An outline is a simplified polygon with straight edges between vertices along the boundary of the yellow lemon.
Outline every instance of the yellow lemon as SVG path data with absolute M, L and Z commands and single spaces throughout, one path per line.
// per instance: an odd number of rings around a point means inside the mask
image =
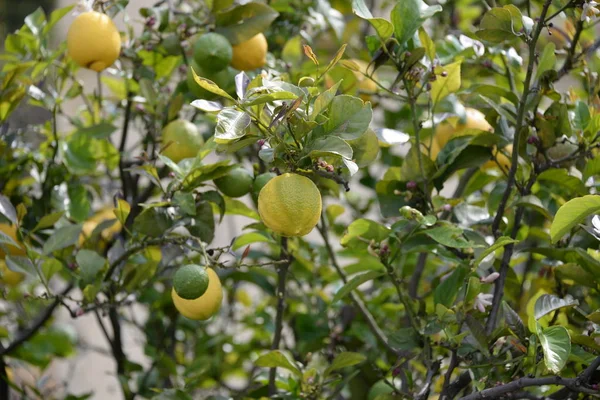
M 109 16 L 105 14 L 93 11 L 89 11 L 81 14 L 74 20 L 69 29 L 67 36 L 67 43 L 68 53 L 73 60 L 81 66 L 99 72 L 111 66 L 119 56 L 121 48 L 121 38 L 118 30 Z
M 190 319 L 197 320 L 207 320 L 219 311 L 223 297 L 222 286 L 219 277 L 213 269 L 207 267 L 206 271 L 208 275 L 208 287 L 202 296 L 192 300 L 188 300 L 184 299 L 178 295 L 174 288 L 172 289 L 171 294 L 173 302 L 178 311 L 184 316 Z
M 510 158 L 512 154 L 513 146 L 514 145 L 510 144 L 504 147 L 503 151 L 499 151 L 495 146 L 493 149 L 493 153 L 497 161 L 494 161 L 493 159 L 483 164 L 481 168 L 484 169 L 498 168 L 498 165 L 500 165 L 502 169 L 507 172 L 511 166 L 511 160 Z M 508 156 L 504 154 L 507 152 Z
M 303 236 L 309 233 L 315 227 L 321 216 L 322 204 L 320 192 L 317 187 L 309 178 L 297 174 L 287 173 L 269 180 L 259 193 L 258 202 L 258 210 L 263 223 L 273 231 L 284 236 Z
M 79 238 L 79 246 L 82 246 L 92 235 L 97 226 L 105 222 L 112 221 L 110 225 L 105 227 L 100 234 L 100 244 L 103 245 L 114 238 L 122 230 L 122 225 L 117 218 L 112 208 L 104 208 L 98 212 L 84 223 L 82 228 L 82 232 Z
M 455 118 L 450 118 L 436 126 L 434 139 L 437 143 L 436 147 L 432 145 L 430 155 L 433 160 L 435 160 L 439 152 L 451 139 L 465 134 L 469 134 L 468 130 L 475 129 L 484 131 L 493 132 L 493 128 L 487 121 L 484 114 L 477 110 L 470 108 L 466 108 L 466 123 L 462 124 Z
M 177 163 L 182 160 L 188 158 L 195 158 L 204 142 L 203 138 L 196 125 L 189 121 L 182 119 L 178 119 L 169 123 L 164 129 L 162 133 L 162 145 L 167 146 L 162 153 L 165 156 Z
M 22 273 L 13 271 L 9 269 L 4 260 L 0 260 L 0 284 L 4 283 L 5 284 L 12 287 L 17 285 L 22 282 L 25 276 Z
M 265 36 L 261 32 L 248 40 L 233 46 L 233 55 L 231 65 L 238 70 L 245 71 L 253 70 L 261 67 L 266 64 L 266 57 L 268 49 L 268 44 Z
M 16 246 L 3 243 L 0 247 L 0 259 L 4 259 L 7 255 L 4 250 L 5 248 L 8 252 L 8 255 L 19 256 L 24 256 L 26 253 L 25 249 L 22 245 Z M 0 232 L 10 237 L 14 241 L 18 243 L 17 234 L 17 226 L 0 223 Z

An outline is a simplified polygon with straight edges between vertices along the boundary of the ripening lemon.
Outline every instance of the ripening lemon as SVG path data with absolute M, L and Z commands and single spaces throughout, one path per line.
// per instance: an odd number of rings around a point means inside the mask
M 465 134 L 469 134 L 469 130 L 474 129 L 490 132 L 493 132 L 493 128 L 487 121 L 484 114 L 477 110 L 470 108 L 466 108 L 466 123 L 463 124 L 459 122 L 457 117 L 453 117 L 437 125 L 435 130 L 433 142 L 435 142 L 435 145 L 432 144 L 431 149 L 430 156 L 432 160 L 436 159 L 439 152 L 452 138 L 461 136 Z
M 192 300 L 188 300 L 184 299 L 178 295 L 174 288 L 172 289 L 171 294 L 173 302 L 178 311 L 184 316 L 190 319 L 197 320 L 207 320 L 219 311 L 222 302 L 223 296 L 222 288 L 220 280 L 218 276 L 214 270 L 210 268 L 205 268 L 208 276 L 208 286 L 204 294 L 197 298 Z
M 73 60 L 81 66 L 99 72 L 111 66 L 119 56 L 121 48 L 121 38 L 118 29 L 108 15 L 94 11 L 90 11 L 81 14 L 74 20 L 69 29 L 67 36 L 67 43 L 68 53 Z
M 0 247 L 0 259 L 4 259 L 7 255 L 4 250 L 5 248 L 8 252 L 8 255 L 19 256 L 24 256 L 26 253 L 25 249 L 22 245 L 16 246 L 3 243 Z M 17 237 L 17 226 L 8 224 L 0 223 L 0 232 L 8 236 L 12 239 L 17 243 L 19 243 Z
M 493 159 L 489 161 L 482 165 L 481 169 L 487 169 L 496 168 L 500 165 L 502 170 L 506 172 L 510 169 L 511 165 L 511 160 L 510 158 L 512 154 L 513 146 L 512 144 L 509 144 L 500 151 L 495 147 L 493 149 L 493 153 L 496 159 L 496 161 Z
M 10 287 L 14 287 L 24 280 L 24 274 L 10 270 L 4 260 L 0 260 L 0 284 L 5 284 Z
M 315 227 L 321 216 L 322 204 L 320 192 L 312 180 L 304 176 L 290 173 L 286 173 L 268 181 L 259 193 L 258 202 L 258 210 L 263 223 L 273 231 L 284 236 L 303 236 L 309 233 Z
M 99 247 L 103 246 L 121 232 L 122 225 L 117 218 L 112 208 L 107 207 L 98 212 L 84 223 L 82 229 L 79 239 L 79 247 L 83 246 L 87 240 L 91 238 L 94 231 L 100 224 L 106 223 L 99 235 L 98 240 L 94 243 L 100 245 Z
M 162 136 L 162 145 L 166 146 L 162 152 L 162 154 L 177 163 L 183 159 L 196 157 L 204 142 L 202 135 L 196 125 L 189 121 L 182 119 L 178 119 L 171 122 L 163 129 Z
M 242 71 L 250 71 L 261 67 L 266 64 L 266 57 L 268 50 L 268 44 L 265 36 L 261 32 L 248 40 L 233 46 L 233 55 L 231 65 L 235 68 Z

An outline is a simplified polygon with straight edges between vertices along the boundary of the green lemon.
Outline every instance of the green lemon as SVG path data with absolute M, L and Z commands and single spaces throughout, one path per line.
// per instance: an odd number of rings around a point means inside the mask
M 217 33 L 207 33 L 200 36 L 196 41 L 194 45 L 194 61 L 202 68 L 207 71 L 217 72 L 223 70 L 231 63 L 233 55 L 232 47 L 228 40 L 224 36 Z
M 253 183 L 253 176 L 249 171 L 242 167 L 237 167 L 233 169 L 225 176 L 215 179 L 214 182 L 217 187 L 221 192 L 229 197 L 235 198 L 243 196 L 251 191 Z
M 261 189 L 269 182 L 269 181 L 277 176 L 276 174 L 271 172 L 267 172 L 259 175 L 255 178 L 252 188 L 252 195 L 256 202 Z
M 178 269 L 173 278 L 173 286 L 177 294 L 182 298 L 188 300 L 196 299 L 202 296 L 207 290 L 209 283 L 209 277 L 205 267 L 194 264 L 189 264 Z

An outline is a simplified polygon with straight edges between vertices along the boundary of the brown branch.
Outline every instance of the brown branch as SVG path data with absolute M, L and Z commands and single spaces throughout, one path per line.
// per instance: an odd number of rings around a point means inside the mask
M 283 318 L 285 310 L 286 285 L 286 281 L 288 270 L 293 258 L 288 252 L 288 237 L 281 237 L 281 259 L 287 259 L 287 262 L 278 267 L 278 282 L 276 291 L 277 303 L 275 327 L 271 350 L 276 350 L 279 348 L 281 340 L 283 325 Z M 276 367 L 272 367 L 269 372 L 269 395 L 271 396 L 276 393 Z
M 70 284 L 54 299 L 51 305 L 41 312 L 30 327 L 20 333 L 14 341 L 9 344 L 6 348 L 0 349 L 0 357 L 7 355 L 24 343 L 37 333 L 51 317 L 57 307 L 61 302 L 61 298 L 69 292 L 74 287 Z

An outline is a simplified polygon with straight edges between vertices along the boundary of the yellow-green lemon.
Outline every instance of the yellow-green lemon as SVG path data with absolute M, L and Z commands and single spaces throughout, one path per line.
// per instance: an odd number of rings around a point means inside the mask
M 99 72 L 111 66 L 119 56 L 121 48 L 121 38 L 118 30 L 109 16 L 105 14 L 94 11 L 90 11 L 81 14 L 75 18 L 69 29 L 67 36 L 67 47 L 69 56 L 78 64 L 83 67 Z
M 182 119 L 178 119 L 171 122 L 163 129 L 162 136 L 162 145 L 164 148 L 162 154 L 177 163 L 182 160 L 188 158 L 195 158 L 204 142 L 202 135 L 196 125 L 189 121 Z
M 287 173 L 269 180 L 259 193 L 258 202 L 258 210 L 263 223 L 273 231 L 284 236 L 303 236 L 311 232 L 318 222 L 320 218 L 322 207 L 321 195 L 316 185 L 308 178 L 297 174 Z
M 266 57 L 268 50 L 268 45 L 265 35 L 260 33 L 245 41 L 233 46 L 233 55 L 231 65 L 235 68 L 242 71 L 250 71 L 261 67 L 266 64 Z
M 172 289 L 171 294 L 173 302 L 178 311 L 184 316 L 190 319 L 197 320 L 207 320 L 218 312 L 221 306 L 223 296 L 221 283 L 219 277 L 213 269 L 207 267 L 206 271 L 208 276 L 208 287 L 202 296 L 192 300 L 188 300 L 184 299 L 178 295 L 174 288 Z

